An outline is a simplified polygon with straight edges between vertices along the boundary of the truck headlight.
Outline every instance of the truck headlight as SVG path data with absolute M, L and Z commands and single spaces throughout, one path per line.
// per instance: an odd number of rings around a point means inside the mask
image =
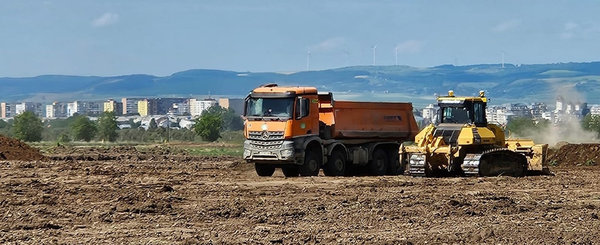
M 291 157 L 294 153 L 293 149 L 284 149 L 283 151 L 282 149 L 280 153 L 282 158 L 287 158 Z

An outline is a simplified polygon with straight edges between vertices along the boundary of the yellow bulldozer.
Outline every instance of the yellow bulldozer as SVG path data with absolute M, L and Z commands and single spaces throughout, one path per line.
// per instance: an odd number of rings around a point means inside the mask
M 400 163 L 407 167 L 408 173 L 413 176 L 511 176 L 517 177 L 536 174 L 550 174 L 546 161 L 548 144 L 536 144 L 530 139 L 506 139 L 504 131 L 500 126 L 488 122 L 485 114 L 487 102 L 484 92 L 480 91 L 479 96 L 469 97 L 456 97 L 453 91 L 449 91 L 448 96 L 439 96 L 437 100 L 439 107 L 438 118 L 436 124 L 430 124 L 416 135 L 414 144 L 406 146 L 402 145 L 399 152 Z

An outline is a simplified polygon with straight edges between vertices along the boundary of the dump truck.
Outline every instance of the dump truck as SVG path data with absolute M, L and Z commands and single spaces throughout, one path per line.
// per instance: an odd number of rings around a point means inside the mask
M 506 139 L 504 130 L 500 126 L 488 122 L 485 114 L 487 102 L 484 91 L 480 91 L 479 96 L 465 97 L 456 97 L 453 91 L 449 91 L 448 96 L 441 96 L 437 98 L 439 109 L 437 124 L 431 124 L 424 128 L 416 137 L 413 145 L 401 146 L 399 154 L 399 158 L 402 165 L 408 165 L 408 173 L 413 176 L 518 176 L 523 176 L 527 174 L 550 174 L 546 161 L 548 144 L 536 144 L 530 139 Z
M 418 132 L 418 127 L 414 119 L 412 103 L 370 102 L 338 101 L 333 99 L 333 93 L 319 93 L 315 87 L 279 86 L 275 84 L 267 84 L 252 90 L 245 100 L 244 123 L 244 133 L 245 137 L 243 158 L 248 162 L 254 164 L 256 172 L 259 176 L 271 176 L 276 168 L 280 168 L 286 177 L 302 176 L 317 176 L 322 168 L 326 176 L 342 176 L 352 174 L 367 174 L 374 175 L 397 174 L 404 171 L 398 160 L 399 145 L 405 141 L 412 141 Z M 359 172 L 349 170 L 359 168 Z

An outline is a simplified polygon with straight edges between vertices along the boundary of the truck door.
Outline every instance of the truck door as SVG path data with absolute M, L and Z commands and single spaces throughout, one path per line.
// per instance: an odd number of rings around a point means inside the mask
M 293 129 L 293 135 L 295 136 L 314 135 L 318 135 L 318 100 L 315 98 L 298 96 L 295 102 L 294 118 Z

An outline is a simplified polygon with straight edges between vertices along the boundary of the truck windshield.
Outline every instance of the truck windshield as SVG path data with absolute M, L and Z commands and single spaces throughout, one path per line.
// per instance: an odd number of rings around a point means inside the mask
M 446 108 L 442 108 L 443 112 L 441 123 L 470 123 L 470 117 L 467 108 L 463 107 L 444 107 Z
M 246 116 L 255 117 L 268 117 L 291 118 L 292 116 L 292 110 L 294 102 L 294 98 L 249 98 L 247 102 L 246 109 Z

